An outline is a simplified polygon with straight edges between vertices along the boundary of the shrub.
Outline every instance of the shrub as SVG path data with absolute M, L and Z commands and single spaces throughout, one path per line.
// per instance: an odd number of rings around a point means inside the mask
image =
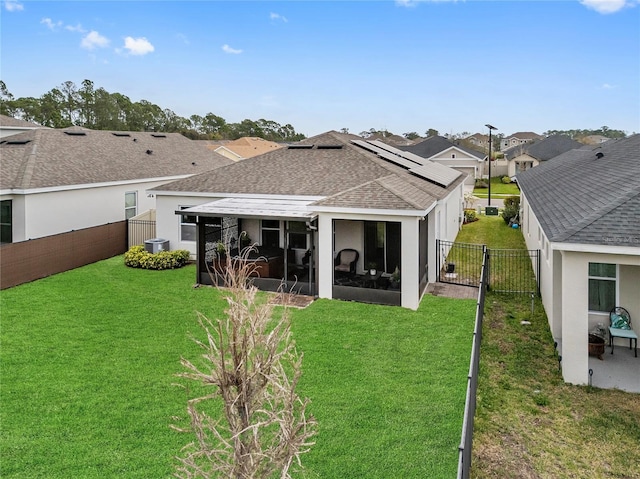
M 504 209 L 502 215 L 505 223 L 509 224 L 512 219 L 519 216 L 520 196 L 512 196 L 505 198 L 504 203 Z
M 189 259 L 190 255 L 189 251 L 185 250 L 165 251 L 161 251 L 155 254 L 147 252 L 141 244 L 130 248 L 124 255 L 124 262 L 126 266 L 137 268 L 159 270 L 180 268 L 186 264 Z
M 478 188 L 488 188 L 488 180 L 479 178 L 475 180 L 475 187 Z
M 465 209 L 464 214 L 464 223 L 470 223 L 478 220 L 476 213 L 476 211 L 472 209 Z
M 507 184 L 513 183 L 510 177 L 508 176 L 503 176 L 501 179 L 502 183 Z

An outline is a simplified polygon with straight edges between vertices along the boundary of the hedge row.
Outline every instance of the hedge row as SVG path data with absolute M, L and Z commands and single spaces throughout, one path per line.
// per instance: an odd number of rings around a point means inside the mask
M 189 251 L 185 250 L 166 251 L 162 251 L 153 254 L 146 251 L 143 245 L 132 246 L 125 254 L 124 259 L 125 265 L 130 267 L 156 270 L 173 269 L 179 268 L 185 265 L 189 259 L 190 255 Z

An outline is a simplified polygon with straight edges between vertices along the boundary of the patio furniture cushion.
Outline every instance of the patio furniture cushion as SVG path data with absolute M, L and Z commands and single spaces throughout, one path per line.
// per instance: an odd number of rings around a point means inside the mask
M 609 340 L 609 344 L 611 348 L 611 354 L 613 354 L 614 347 L 613 340 L 616 336 L 617 337 L 629 340 L 630 349 L 634 349 L 634 354 L 637 358 L 637 346 L 638 336 L 632 328 L 630 313 L 623 307 L 615 306 L 610 313 Z M 635 347 L 632 346 L 635 341 Z
M 351 249 L 343 249 L 337 254 L 335 261 L 335 271 L 340 272 L 352 273 L 355 274 L 356 270 L 356 264 L 359 257 L 358 251 Z

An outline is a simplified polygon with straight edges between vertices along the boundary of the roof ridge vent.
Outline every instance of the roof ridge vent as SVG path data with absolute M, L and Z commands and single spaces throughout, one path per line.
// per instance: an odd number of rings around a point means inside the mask
M 156 134 L 152 133 L 151 136 L 155 138 L 165 138 L 168 136 L 165 134 Z
M 76 131 L 71 130 L 67 131 L 64 131 L 65 134 L 71 136 L 86 136 L 86 132 L 82 131 Z
M 312 149 L 314 145 L 312 144 L 297 144 L 295 145 L 290 145 L 289 144 L 288 149 Z
M 324 145 L 317 145 L 316 149 L 342 149 L 343 147 L 343 145 L 339 144 L 326 144 Z

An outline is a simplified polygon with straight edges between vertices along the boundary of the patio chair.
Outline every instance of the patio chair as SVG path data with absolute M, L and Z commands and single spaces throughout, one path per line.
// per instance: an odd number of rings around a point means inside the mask
M 617 306 L 612 309 L 610 313 L 609 340 L 609 344 L 611 348 L 611 354 L 613 354 L 614 348 L 613 339 L 616 337 L 629 339 L 630 349 L 632 348 L 632 342 L 635 342 L 633 348 L 635 357 L 637 357 L 637 346 L 638 336 L 633 330 L 631 324 L 631 317 L 629 313 L 625 308 Z
M 356 274 L 356 266 L 359 256 L 358 251 L 353 249 L 343 249 L 337 254 L 334 265 L 335 272 L 337 273 Z

